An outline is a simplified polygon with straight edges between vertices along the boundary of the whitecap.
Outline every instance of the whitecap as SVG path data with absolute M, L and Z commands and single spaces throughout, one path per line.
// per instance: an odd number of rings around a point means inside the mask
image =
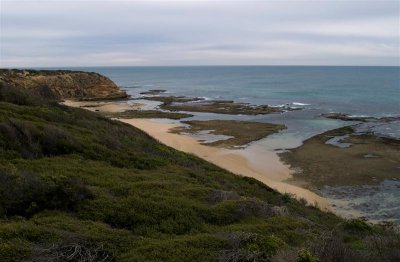
M 372 118 L 372 116 L 360 114 L 361 115 L 348 115 L 349 118 Z
M 199 96 L 201 97 L 195 97 L 199 99 L 197 100 L 190 101 L 190 103 L 201 103 L 205 101 L 209 101 L 213 99 L 212 98 L 203 96 Z
M 204 100 L 212 100 L 212 98 L 204 96 L 199 96 L 201 97 L 197 97 Z
M 303 103 L 297 102 L 292 102 L 292 105 L 303 106 L 309 106 L 310 104 Z
M 271 107 L 278 108 L 282 108 L 288 106 L 285 104 L 280 104 L 278 105 L 268 105 Z

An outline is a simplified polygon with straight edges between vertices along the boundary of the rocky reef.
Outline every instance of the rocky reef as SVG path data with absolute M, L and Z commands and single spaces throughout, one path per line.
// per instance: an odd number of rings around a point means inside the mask
M 112 81 L 108 78 L 97 73 L 91 72 L 74 71 L 66 70 L 28 70 L 6 69 L 0 69 L 0 84 L 25 88 L 44 97 L 58 100 L 65 99 L 91 100 L 110 99 L 125 98 L 128 96 L 125 91 L 123 91 Z
M 140 98 L 142 99 L 163 102 L 159 107 L 164 110 L 175 111 L 200 112 L 208 113 L 227 114 L 237 115 L 238 114 L 249 115 L 268 114 L 273 113 L 284 112 L 284 110 L 266 105 L 252 105 L 248 103 L 242 103 L 229 100 L 206 100 L 201 97 L 170 96 L 145 96 Z M 150 90 L 150 91 L 140 93 L 143 95 L 155 90 Z
M 349 121 L 368 122 L 386 122 L 399 121 L 400 117 L 396 116 L 380 117 L 381 118 L 369 116 L 354 116 L 347 114 L 331 112 L 332 113 L 327 113 L 321 114 L 321 116 L 332 119 L 336 119 L 344 121 Z

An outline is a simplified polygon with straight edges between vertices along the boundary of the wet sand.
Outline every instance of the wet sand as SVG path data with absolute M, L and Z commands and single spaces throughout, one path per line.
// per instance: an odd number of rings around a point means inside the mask
M 316 205 L 323 210 L 330 210 L 328 202 L 325 199 L 310 191 L 284 182 L 284 180 L 291 178 L 290 169 L 280 162 L 279 158 L 274 152 L 266 151 L 260 152 L 249 150 L 231 150 L 203 145 L 195 139 L 186 135 L 176 134 L 168 132 L 173 128 L 175 128 L 179 125 L 159 122 L 149 119 L 123 119 L 122 121 L 138 128 L 142 130 L 162 143 L 181 151 L 195 155 L 235 174 L 254 178 L 262 182 L 272 188 L 282 193 L 288 193 L 292 194 L 298 199 L 302 198 L 311 204 Z

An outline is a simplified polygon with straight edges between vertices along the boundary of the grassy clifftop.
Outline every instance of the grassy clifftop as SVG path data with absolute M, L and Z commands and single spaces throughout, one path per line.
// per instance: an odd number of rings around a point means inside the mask
M 139 130 L 125 124 L 107 119 L 87 111 L 67 107 L 34 97 L 22 89 L 13 89 L 3 86 L 0 93 L 0 261 L 236 261 L 398 261 L 400 243 L 399 236 L 384 228 L 370 225 L 358 220 L 346 221 L 331 214 L 324 213 L 313 207 L 307 207 L 286 195 L 281 195 L 254 179 L 236 176 L 198 158 L 162 145 Z

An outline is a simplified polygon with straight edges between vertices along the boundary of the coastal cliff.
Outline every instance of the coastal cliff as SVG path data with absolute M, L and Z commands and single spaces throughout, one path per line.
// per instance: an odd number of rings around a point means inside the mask
M 6 69 L 0 69 L 0 84 L 5 84 L 17 87 L 22 87 L 30 90 L 35 93 L 47 98 L 58 99 L 56 100 L 65 99 L 92 100 L 126 98 L 127 96 L 126 92 L 119 89 L 117 85 L 108 78 L 97 73 L 89 72 L 62 70 L 51 71 L 45 70 L 28 70 Z

